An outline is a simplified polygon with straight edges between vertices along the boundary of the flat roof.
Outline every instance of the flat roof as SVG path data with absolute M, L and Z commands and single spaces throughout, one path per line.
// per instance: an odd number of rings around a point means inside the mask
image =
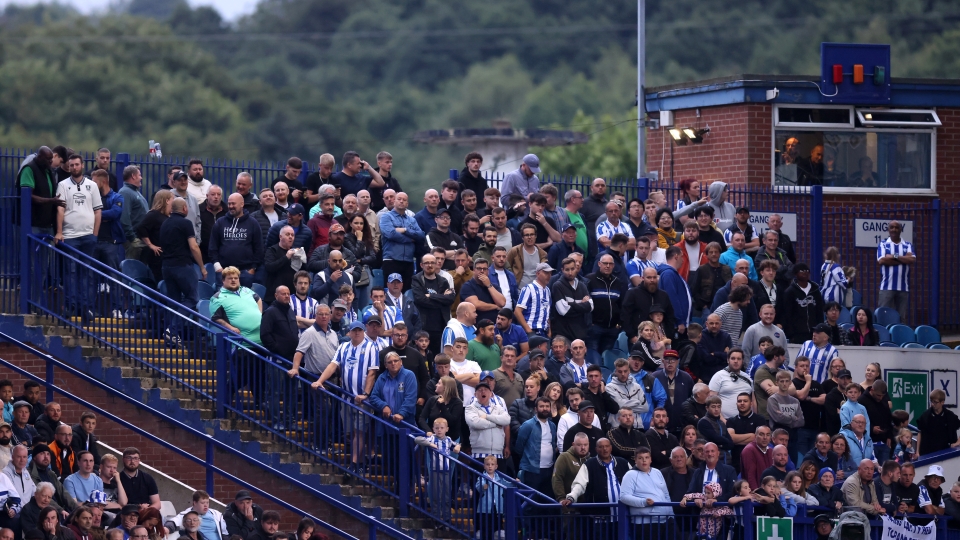
M 645 94 L 647 112 L 666 111 L 749 103 L 824 104 L 819 87 L 819 76 L 803 75 L 774 75 L 740 74 L 735 75 L 647 88 Z M 891 107 L 960 107 L 960 79 L 891 78 Z M 779 97 L 767 102 L 766 91 L 774 88 L 779 89 Z

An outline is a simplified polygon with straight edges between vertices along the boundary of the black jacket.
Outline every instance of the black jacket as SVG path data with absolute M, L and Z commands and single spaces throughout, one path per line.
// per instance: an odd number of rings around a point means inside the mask
M 286 256 L 287 250 L 281 247 L 280 244 L 275 244 L 264 251 L 264 268 L 266 273 L 264 302 L 266 306 L 274 302 L 275 291 L 278 286 L 283 285 L 287 286 L 291 292 L 295 290 L 294 276 L 297 271 L 293 269 L 292 260 Z
M 52 421 L 46 414 L 42 414 L 37 419 L 34 425 L 40 437 L 49 444 L 55 440 L 55 433 L 58 426 L 64 422 L 60 421 Z
M 621 306 L 627 291 L 627 283 L 618 278 L 615 273 L 607 277 L 598 272 L 586 276 L 586 287 L 593 301 L 593 310 L 591 316 L 592 324 L 600 327 L 609 328 L 617 327 L 621 322 Z
M 489 187 L 486 179 L 480 174 L 475 178 L 465 166 L 460 172 L 458 177 L 459 185 L 459 193 L 462 193 L 464 189 L 469 189 L 475 192 L 477 199 L 477 211 L 487 209 L 484 199 L 484 192 Z M 462 208 L 461 197 L 458 197 L 456 204 Z
M 438 395 L 433 395 L 425 404 L 418 419 L 418 426 L 425 431 L 432 431 L 432 425 L 434 420 L 438 418 L 445 418 L 448 422 L 449 429 L 447 435 L 455 440 L 460 440 L 464 422 L 464 407 L 462 402 L 459 398 L 454 399 L 452 403 L 440 403 Z
M 401 358 L 403 368 L 413 372 L 417 380 L 419 390 L 424 388 L 430 379 L 430 375 L 425 361 L 422 355 L 413 347 L 408 344 L 405 348 L 400 349 L 392 345 L 381 350 L 379 354 L 379 366 L 378 376 L 386 372 L 385 363 L 385 358 L 388 353 L 393 352 L 397 353 Z M 431 396 L 425 396 L 425 400 Z
M 591 296 L 583 279 L 576 279 L 574 284 L 569 283 L 567 279 L 561 278 L 551 288 L 550 325 L 553 335 L 561 335 L 566 337 L 570 340 L 579 339 L 586 340 L 590 319 L 593 304 L 581 301 L 584 297 Z M 568 303 L 567 298 L 575 300 Z
M 624 459 L 628 462 L 633 461 L 637 449 L 641 447 L 650 447 L 644 432 L 640 429 L 633 428 L 632 426 L 628 429 L 621 425 L 608 431 L 607 438 L 611 441 L 613 449 L 613 455 Z
M 270 351 L 286 359 L 291 360 L 295 354 L 299 339 L 299 330 L 294 312 L 288 304 L 275 303 L 264 311 L 261 322 L 260 333 L 262 344 Z
M 33 195 L 46 198 L 55 198 L 57 186 L 56 174 L 47 167 L 41 168 L 34 159 L 27 158 L 31 160 L 18 172 L 16 183 L 17 195 L 18 197 L 22 172 L 30 168 L 33 174 L 35 186 L 32 191 Z M 56 227 L 57 211 L 57 206 L 53 204 L 38 204 L 31 201 L 31 225 L 35 227 L 47 228 Z M 19 204 L 14 205 L 16 221 L 14 223 L 19 224 Z M 50 182 L 42 181 L 46 178 L 50 178 Z
M 437 273 L 433 279 L 427 279 L 424 273 L 420 272 L 412 277 L 412 289 L 415 303 L 420 313 L 423 324 L 423 329 L 427 331 L 441 331 L 446 325 L 450 318 L 450 306 L 455 298 L 455 293 L 444 278 Z M 449 289 L 449 294 L 443 294 Z
M 328 267 L 329 253 L 332 249 L 329 243 L 315 249 L 310 253 L 306 267 L 307 271 L 320 273 Z M 360 279 L 362 270 L 358 264 L 354 253 L 345 243 L 338 249 L 347 263 L 348 268 L 353 268 L 353 281 L 354 283 Z
M 94 434 L 87 435 L 80 423 L 72 426 L 73 434 L 71 442 L 71 447 L 76 455 L 79 451 L 89 451 L 93 454 L 95 465 L 95 471 L 99 471 L 100 462 L 101 458 L 97 444 L 98 438 Z
M 692 396 L 681 404 L 682 414 L 684 427 L 690 425 L 696 427 L 700 419 L 706 415 L 706 405 L 697 402 L 695 396 L 691 395 Z
M 595 406 L 595 416 L 599 419 L 602 431 L 608 431 L 612 427 L 608 421 L 610 413 L 616 415 L 620 408 L 619 404 L 610 394 L 605 391 L 598 394 L 590 390 L 589 385 L 583 385 L 582 390 L 584 393 L 584 399 L 588 400 Z M 544 389 L 548 383 L 542 383 L 541 385 Z
M 266 246 L 267 238 L 268 233 L 272 225 L 268 216 L 263 212 L 262 208 L 251 213 L 251 217 L 257 221 L 260 227 L 263 246 Z M 283 208 L 278 206 L 274 206 L 274 210 L 277 215 L 277 221 L 286 220 L 286 210 Z
M 511 433 L 510 439 L 514 446 L 517 439 L 519 429 L 522 424 L 536 415 L 536 400 L 528 400 L 525 396 L 515 400 L 509 407 L 509 412 L 511 419 L 510 427 Z M 513 446 L 511 450 L 518 455 L 522 454 L 523 449 L 519 449 Z
M 824 302 L 818 285 L 812 282 L 809 283 L 810 289 L 809 293 L 804 293 L 795 280 L 778 298 L 776 309 L 776 323 L 781 325 L 790 343 L 799 344 L 811 339 L 813 327 L 824 321 Z
M 636 338 L 638 334 L 638 327 L 640 323 L 649 319 L 649 310 L 656 303 L 665 310 L 664 319 L 661 325 L 668 337 L 675 340 L 675 335 L 676 322 L 673 307 L 668 294 L 659 288 L 653 294 L 642 285 L 628 290 L 623 301 L 624 310 L 622 327 L 628 338 Z
M 249 540 L 252 535 L 260 529 L 260 520 L 263 513 L 263 509 L 254 503 L 253 508 L 253 520 L 247 520 L 245 516 L 239 511 L 235 503 L 231 503 L 223 514 L 229 536 L 237 535 L 241 536 L 244 540 Z
M 370 207 L 374 212 L 378 212 L 386 206 L 383 199 L 383 194 L 386 189 L 392 189 L 398 193 L 403 191 L 397 179 L 390 174 L 386 174 L 380 173 L 385 185 L 382 187 L 367 187 L 371 200 Z M 379 173 L 380 171 L 379 166 L 374 169 Z M 482 199 L 482 194 L 479 198 Z
M 200 247 L 203 263 L 213 262 L 209 258 L 207 250 L 211 233 L 215 223 L 219 219 L 227 214 L 226 204 L 221 203 L 219 210 L 216 212 L 209 208 L 206 201 L 199 204 L 199 211 L 201 223 L 201 230 Z
M 608 493 L 608 487 L 607 470 L 597 457 L 592 457 L 585 462 L 583 466 L 587 468 L 588 482 L 584 495 L 580 497 L 579 503 L 604 503 L 609 502 Z M 612 456 L 614 463 L 614 474 L 618 483 L 622 482 L 623 477 L 630 468 L 626 460 L 620 457 Z M 597 515 L 610 512 L 607 508 L 588 507 L 582 510 L 583 514 Z
M 651 450 L 652 464 L 654 468 L 661 468 L 670 467 L 670 456 L 673 449 L 679 445 L 678 438 L 666 430 L 664 435 L 659 434 L 652 426 L 645 434 L 648 445 Z

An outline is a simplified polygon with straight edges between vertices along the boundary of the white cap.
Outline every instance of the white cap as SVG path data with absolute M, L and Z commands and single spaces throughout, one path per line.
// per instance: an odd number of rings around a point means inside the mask
M 941 481 L 945 482 L 945 479 L 942 466 L 937 465 L 931 465 L 928 469 L 928 471 L 925 477 L 935 476 L 940 477 Z

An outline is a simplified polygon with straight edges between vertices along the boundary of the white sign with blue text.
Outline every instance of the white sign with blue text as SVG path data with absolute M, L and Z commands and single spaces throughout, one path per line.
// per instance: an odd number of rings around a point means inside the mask
M 782 223 L 781 232 L 787 235 L 795 242 L 797 241 L 797 214 L 793 213 L 765 212 L 751 211 L 749 223 L 754 229 L 755 234 L 759 236 L 769 229 L 768 223 L 770 216 L 777 214 L 781 216 L 783 224 Z
M 894 219 L 855 219 L 855 246 L 859 248 L 868 248 L 877 249 L 878 244 L 889 237 L 888 228 L 888 223 Z M 901 234 L 901 239 L 913 244 L 913 221 L 903 221 L 897 220 L 903 227 Z
M 932 390 L 938 389 L 943 390 L 946 396 L 944 405 L 948 407 L 958 407 L 957 387 L 958 381 L 958 372 L 955 370 L 931 370 L 932 382 Z

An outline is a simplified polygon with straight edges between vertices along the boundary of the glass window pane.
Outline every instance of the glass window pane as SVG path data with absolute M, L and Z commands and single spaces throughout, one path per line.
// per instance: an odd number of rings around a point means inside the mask
M 838 109 L 831 108 L 827 109 L 811 108 L 794 108 L 778 107 L 778 120 L 780 123 L 851 124 L 850 118 L 852 110 L 848 108 Z
M 776 135 L 776 147 L 773 152 L 774 184 L 780 186 L 799 186 L 820 185 L 827 187 L 925 189 L 931 187 L 931 155 L 932 137 L 929 133 L 870 132 L 830 131 L 816 132 L 777 130 Z

